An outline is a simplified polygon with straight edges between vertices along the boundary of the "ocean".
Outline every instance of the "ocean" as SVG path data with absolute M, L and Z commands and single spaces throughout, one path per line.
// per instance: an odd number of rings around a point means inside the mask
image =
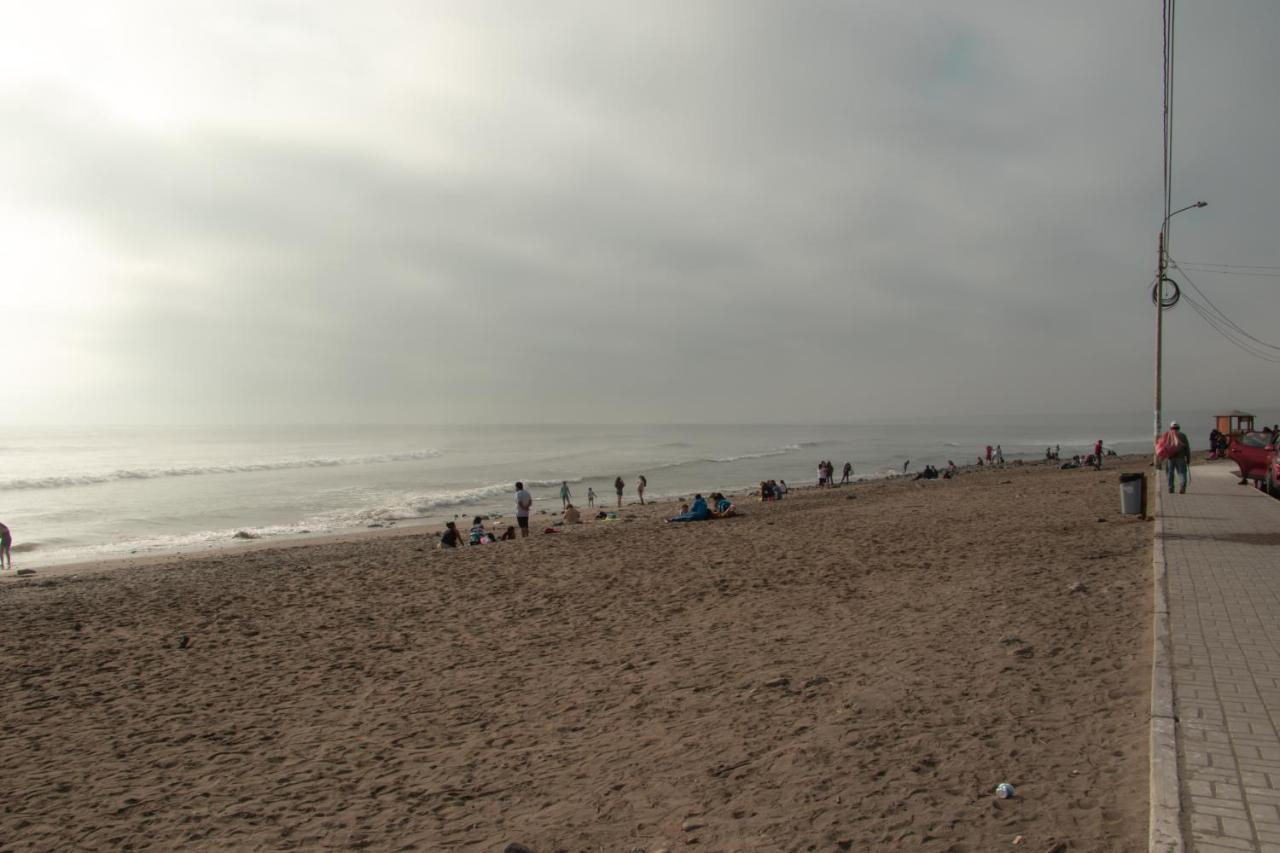
M 575 503 L 585 507 L 587 487 L 595 488 L 598 504 L 614 504 L 613 477 L 626 481 L 625 501 L 634 501 L 637 475 L 648 477 L 647 497 L 658 499 L 714 490 L 743 491 L 770 477 L 797 486 L 813 484 L 819 460 L 853 464 L 856 479 L 879 477 L 926 465 L 972 464 L 987 444 L 1001 444 L 1007 461 L 1042 459 L 1047 445 L 1061 445 L 1063 457 L 1088 452 L 1096 438 L 1120 453 L 1144 452 L 1151 447 L 1149 414 L 1119 416 L 961 419 L 843 425 L 355 426 L 0 428 L 0 519 L 13 530 L 15 568 L 124 556 L 194 550 L 246 541 L 236 534 L 269 539 L 428 523 L 477 514 L 513 514 L 513 483 L 522 479 L 535 498 L 534 508 L 558 512 L 560 481 L 568 481 Z M 1210 423 L 1191 435 L 1199 448 Z

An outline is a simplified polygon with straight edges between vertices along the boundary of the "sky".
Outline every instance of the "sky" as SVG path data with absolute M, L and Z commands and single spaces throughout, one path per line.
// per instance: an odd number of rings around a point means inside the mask
M 952 414 L 1152 411 L 1155 313 L 1150 300 L 1162 210 L 1160 4 L 1098 0 L 1070 3 L 912 1 L 389 2 L 0 0 L 0 351 L 4 368 L 0 424 L 839 422 Z M 1208 201 L 1172 220 L 1170 254 L 1178 263 L 1235 265 L 1190 274 L 1205 297 L 1256 339 L 1280 345 L 1280 171 L 1274 160 L 1280 132 L 1280 5 L 1270 0 L 1178 5 L 1174 108 L 1174 206 Z M 1184 303 L 1165 313 L 1165 410 L 1277 409 L 1278 365 L 1241 352 Z

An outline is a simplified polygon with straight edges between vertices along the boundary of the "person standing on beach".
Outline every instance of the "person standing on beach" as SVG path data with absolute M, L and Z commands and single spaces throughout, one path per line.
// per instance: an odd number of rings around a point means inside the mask
M 641 505 L 645 505 L 644 492 L 647 486 L 647 478 L 643 475 L 639 475 L 637 489 L 639 497 L 639 501 Z
M 529 537 L 529 518 L 532 502 L 531 494 L 525 490 L 523 482 L 515 482 L 516 493 L 515 497 L 517 509 L 516 513 L 517 521 L 522 537 Z
M 615 483 L 614 483 L 617 499 L 617 504 L 618 508 L 622 508 L 622 501 L 625 484 L 620 475 L 615 478 Z
M 1001 445 L 997 444 L 995 449 L 996 459 L 998 464 L 1003 466 L 1004 463 L 1004 459 Z
M 1102 470 L 1103 441 L 1099 438 L 1095 443 L 1093 452 L 1096 470 Z
M 910 463 L 909 459 L 904 462 L 903 469 L 903 474 L 905 475 L 907 473 Z
M 12 569 L 11 547 L 12 541 L 12 535 L 10 529 L 2 523 L 0 523 L 0 570 L 4 570 L 7 559 L 8 568 Z
M 588 507 L 594 507 L 595 505 L 596 494 L 591 486 L 588 486 L 587 495 Z
M 846 462 L 843 467 L 841 484 L 850 482 L 850 477 L 853 472 L 853 467 L 850 462 Z
M 566 481 L 562 481 L 562 484 L 560 488 L 560 496 L 562 500 L 562 509 L 566 508 L 570 505 L 571 495 L 570 490 Z
M 1166 463 L 1168 490 L 1171 495 L 1174 491 L 1175 473 L 1180 476 L 1180 484 L 1179 493 L 1185 493 L 1188 480 L 1188 466 L 1190 462 L 1190 453 L 1189 440 L 1182 431 L 1177 421 L 1172 421 L 1166 436 L 1166 446 L 1171 448 Z

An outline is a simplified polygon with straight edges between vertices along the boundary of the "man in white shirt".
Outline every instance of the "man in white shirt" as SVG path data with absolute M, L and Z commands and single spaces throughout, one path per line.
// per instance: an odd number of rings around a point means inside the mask
M 529 534 L 528 523 L 529 525 L 529 515 L 532 503 L 532 498 L 530 493 L 524 489 L 524 482 L 516 482 L 515 487 L 517 491 L 515 496 L 516 500 L 517 509 L 516 513 L 517 521 L 522 537 L 527 537 Z

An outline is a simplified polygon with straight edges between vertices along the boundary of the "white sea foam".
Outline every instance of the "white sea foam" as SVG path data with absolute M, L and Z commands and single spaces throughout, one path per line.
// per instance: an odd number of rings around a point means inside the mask
M 316 457 L 272 460 L 252 463 L 214 465 L 202 465 L 123 469 L 108 472 L 59 475 L 36 478 L 19 478 L 0 481 L 0 491 L 31 489 L 50 489 L 98 484 L 126 480 L 146 480 L 170 477 L 182 477 L 309 468 L 320 468 L 430 459 L 441 456 L 439 450 L 425 450 L 364 456 L 336 457 Z
M 715 457 L 699 460 L 715 463 L 731 463 L 739 461 L 780 456 L 800 450 L 805 446 L 812 446 L 814 443 L 803 443 L 801 444 L 790 444 L 782 447 L 769 450 L 726 457 Z

